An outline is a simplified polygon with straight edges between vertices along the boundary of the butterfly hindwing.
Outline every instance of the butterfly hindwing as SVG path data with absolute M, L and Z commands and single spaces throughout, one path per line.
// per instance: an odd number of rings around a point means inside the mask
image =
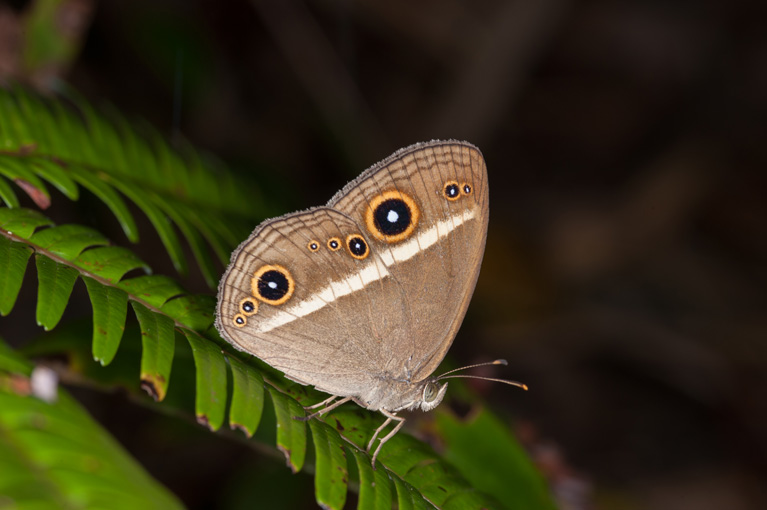
M 219 328 L 234 345 L 257 356 L 295 380 L 335 394 L 350 394 L 372 384 L 371 376 L 377 369 L 375 360 L 391 356 L 390 347 L 383 339 L 402 335 L 400 330 L 406 322 L 403 308 L 395 305 L 403 302 L 398 288 L 382 285 L 388 274 L 380 259 L 369 251 L 362 253 L 361 248 L 369 243 L 354 221 L 329 208 L 317 208 L 265 222 L 233 255 L 233 260 L 221 284 L 218 320 Z

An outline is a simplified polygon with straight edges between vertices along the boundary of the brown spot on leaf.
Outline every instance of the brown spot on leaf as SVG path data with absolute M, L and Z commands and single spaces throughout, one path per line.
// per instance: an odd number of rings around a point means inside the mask
M 97 457 L 91 456 L 87 456 L 83 461 L 84 468 L 91 473 L 97 473 L 102 467 L 102 463 Z
M 199 424 L 204 426 L 213 431 L 213 428 L 212 428 L 208 418 L 207 415 L 203 414 L 196 414 L 196 419 L 198 423 Z
M 45 194 L 42 190 L 36 187 L 27 181 L 19 178 L 15 178 L 14 181 L 35 203 L 39 208 L 45 210 L 51 205 L 50 197 Z
M 143 380 L 141 382 L 141 388 L 145 391 L 156 401 L 158 401 L 158 393 L 154 385 L 151 381 Z
M 235 422 L 230 422 L 230 428 L 233 430 L 239 430 L 243 432 L 248 438 L 252 437 L 252 435 L 247 428 L 243 425 L 239 423 Z
M 283 447 L 284 446 L 277 445 L 278 449 L 285 455 L 286 461 L 287 466 L 290 468 L 294 475 L 297 471 L 291 462 L 291 450 Z
M 145 391 L 156 401 L 162 401 L 165 396 L 165 390 L 164 385 L 165 379 L 163 376 L 155 374 L 145 374 L 141 373 L 141 388 Z
M 48 428 L 49 421 L 46 415 L 37 412 L 32 414 L 29 418 L 29 423 L 34 427 L 38 429 L 44 429 Z
M 336 429 L 339 431 L 344 431 L 345 429 L 338 419 L 336 418 L 335 417 L 336 425 Z
M 30 144 L 25 144 L 20 146 L 18 150 L 18 154 L 24 156 L 29 155 L 33 153 L 37 150 L 37 144 L 35 143 L 28 143 Z
M 29 378 L 25 376 L 17 374 L 9 374 L 8 376 L 0 375 L 0 388 L 6 388 L 17 395 L 22 396 L 29 396 L 32 391 L 31 382 Z

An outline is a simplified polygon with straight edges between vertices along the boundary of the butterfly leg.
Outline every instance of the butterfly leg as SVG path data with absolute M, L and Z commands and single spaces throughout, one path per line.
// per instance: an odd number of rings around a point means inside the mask
M 367 446 L 366 452 L 367 451 L 369 452 L 372 447 L 373 444 L 380 433 L 392 420 L 392 418 L 386 417 L 388 418 L 384 421 L 382 425 L 377 428 L 370 440 Z
M 301 421 L 308 421 L 313 418 L 320 416 L 330 411 L 351 400 L 352 397 L 346 397 L 333 403 L 314 413 L 307 416 L 298 416 L 292 417 L 295 419 Z M 333 396 L 318 404 L 309 407 L 303 408 L 308 410 L 319 407 L 322 405 L 328 404 L 339 396 Z
M 335 395 L 333 395 L 327 399 L 313 405 L 304 407 L 304 410 L 310 410 L 326 406 L 339 397 Z
M 387 425 L 393 421 L 397 421 L 398 422 L 394 428 L 386 436 L 382 438 L 372 457 L 372 466 L 375 471 L 375 465 L 376 459 L 383 445 L 397 433 L 404 424 L 405 418 L 397 416 L 396 413 L 389 413 L 388 411 L 381 409 L 380 411 L 387 419 L 375 432 L 368 446 L 368 452 L 370 449 L 375 439 L 378 435 Z

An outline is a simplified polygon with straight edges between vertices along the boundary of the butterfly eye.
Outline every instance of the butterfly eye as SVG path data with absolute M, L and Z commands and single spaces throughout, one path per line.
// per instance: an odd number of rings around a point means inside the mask
M 365 215 L 366 226 L 369 232 L 379 239 L 388 243 L 399 242 L 409 237 L 414 231 L 419 219 L 419 210 L 414 199 L 399 191 L 391 190 L 375 197 L 371 200 Z
M 469 195 L 472 193 L 472 189 L 471 185 L 467 183 L 463 183 L 461 188 L 464 195 Z
M 238 314 L 234 316 L 233 321 L 236 327 L 242 327 L 246 325 L 247 321 L 244 315 L 242 314 Z
M 460 189 L 456 181 L 448 181 L 445 185 L 443 189 L 443 194 L 448 200 L 453 201 L 457 200 L 460 196 Z
M 307 248 L 308 248 L 310 252 L 314 253 L 318 251 L 319 251 L 320 245 L 318 241 L 314 240 L 313 240 L 308 243 Z
M 274 265 L 265 265 L 258 269 L 251 280 L 251 288 L 253 295 L 268 304 L 275 305 L 280 305 L 287 301 L 292 295 L 295 289 L 295 283 L 289 271 L 282 266 Z
M 436 396 L 438 395 L 439 389 L 438 385 L 432 382 L 428 382 L 424 390 L 423 399 L 425 402 L 429 403 L 435 400 Z

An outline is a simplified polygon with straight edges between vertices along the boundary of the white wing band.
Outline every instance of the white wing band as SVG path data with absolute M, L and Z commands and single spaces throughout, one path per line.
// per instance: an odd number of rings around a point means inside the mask
M 406 242 L 393 247 L 389 250 L 380 254 L 380 258 L 371 256 L 372 261 L 364 266 L 357 272 L 337 281 L 332 281 L 314 296 L 283 308 L 269 318 L 255 324 L 256 332 L 265 333 L 312 313 L 341 297 L 363 289 L 370 283 L 382 280 L 389 275 L 388 267 L 398 262 L 403 262 L 432 246 L 460 226 L 476 217 L 477 209 L 461 210 L 460 213 L 448 219 L 440 221 L 430 228 L 418 234 Z

